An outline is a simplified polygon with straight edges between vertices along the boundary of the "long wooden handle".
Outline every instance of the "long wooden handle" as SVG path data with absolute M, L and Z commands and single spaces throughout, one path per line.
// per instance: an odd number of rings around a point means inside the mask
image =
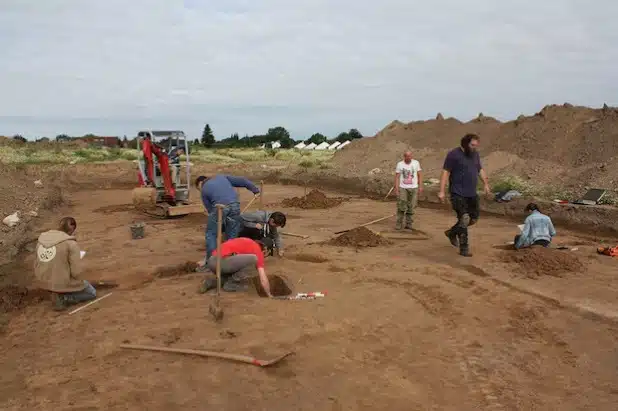
M 384 198 L 385 201 L 387 199 L 385 198 L 389 198 L 388 197 L 392 192 L 394 189 L 394 185 L 388 192 Z
M 217 287 L 217 293 L 215 301 L 216 307 L 219 308 L 221 283 L 221 261 L 222 259 L 221 254 L 222 232 L 222 223 L 223 211 L 224 205 L 216 204 L 217 210 L 217 252 L 216 267 Z
M 371 221 L 355 227 L 351 229 L 344 230 L 336 232 L 335 233 L 335 234 L 339 234 L 344 233 L 350 231 L 355 228 L 365 227 L 366 226 L 385 220 L 393 217 L 396 214 L 393 214 L 377 219 Z
M 288 236 L 301 238 L 305 239 L 309 237 L 309 235 L 305 235 L 293 233 L 287 232 L 280 232 L 281 235 L 285 235 Z
M 232 360 L 255 365 L 262 365 L 261 361 L 249 356 L 201 350 L 186 349 L 162 347 L 127 344 L 121 344 L 120 348 L 148 351 L 153 351 L 184 354 L 195 355 L 206 357 L 212 357 Z
M 264 210 L 263 206 L 264 188 L 264 183 L 262 179 L 260 182 L 260 191 L 259 204 L 260 210 Z
M 252 205 L 256 198 L 255 196 L 254 196 L 247 205 L 242 211 L 243 214 L 251 205 Z

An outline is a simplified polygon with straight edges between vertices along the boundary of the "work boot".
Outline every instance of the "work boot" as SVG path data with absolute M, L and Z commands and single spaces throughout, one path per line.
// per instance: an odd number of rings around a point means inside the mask
M 468 247 L 464 247 L 460 248 L 460 255 L 464 257 L 472 257 L 472 255 L 469 250 Z
M 407 230 L 413 230 L 412 224 L 413 226 L 412 220 L 408 220 L 408 222 L 407 220 L 404 228 Z
M 200 287 L 198 292 L 201 294 L 205 293 L 213 289 L 217 289 L 217 279 L 212 277 L 207 277 L 203 282 Z
M 444 233 L 447 237 L 452 245 L 455 247 L 459 247 L 459 241 L 456 234 L 452 233 L 451 229 L 447 230 Z
M 404 215 L 403 213 L 398 211 L 397 214 L 397 216 L 395 228 L 397 230 L 401 230 L 403 226 L 403 219 Z
M 52 304 L 52 308 L 56 311 L 62 311 L 66 309 L 69 305 L 63 295 L 58 293 L 54 293 L 52 292 L 51 296 Z

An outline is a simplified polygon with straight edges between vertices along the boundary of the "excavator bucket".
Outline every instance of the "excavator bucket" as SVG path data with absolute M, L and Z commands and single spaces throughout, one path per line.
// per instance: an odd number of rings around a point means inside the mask
M 133 205 L 138 206 L 151 206 L 151 207 L 156 205 L 156 189 L 153 187 L 139 187 L 132 190 L 132 199 Z

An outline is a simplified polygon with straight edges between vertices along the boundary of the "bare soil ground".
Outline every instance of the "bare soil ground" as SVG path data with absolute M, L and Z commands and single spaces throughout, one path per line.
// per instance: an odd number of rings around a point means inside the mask
M 618 317 L 616 259 L 596 254 L 596 238 L 584 237 L 558 226 L 556 243 L 574 247 L 578 250 L 545 250 L 571 256 L 581 262 L 557 276 L 527 274 L 537 268 L 518 263 L 515 253 L 501 248 L 518 230 L 513 222 L 485 215 L 471 231 L 473 258 L 463 260 L 442 233 L 454 220 L 448 210 L 418 209 L 415 224 L 419 232 L 393 233 L 393 219 L 370 226 L 392 243 L 364 248 L 329 245 L 334 233 L 394 213 L 395 204 L 356 198 L 329 209 L 300 209 L 281 206 L 282 199 L 304 195 L 304 188 L 266 184 L 264 198 L 270 209 L 288 212 L 286 231 L 310 235 L 309 240 L 285 236 L 286 258 L 269 257 L 267 273 L 287 278 L 296 292 L 328 291 L 327 297 L 311 301 L 282 301 L 262 299 L 253 294 L 226 294 L 221 298 L 225 316 L 222 324 L 214 324 L 207 310 L 213 296 L 196 293 L 203 275 L 190 272 L 190 263 L 203 257 L 205 216 L 199 214 L 171 220 L 158 220 L 139 214 L 129 206 L 130 190 L 85 187 L 67 194 L 67 203 L 50 218 L 41 218 L 40 230 L 54 226 L 58 216 L 70 214 L 77 219 L 79 244 L 86 252 L 86 278 L 118 282 L 112 296 L 73 315 L 52 312 L 48 301 L 32 301 L 7 313 L 0 345 L 0 410 L 185 410 L 189 409 L 266 410 L 494 410 L 615 410 L 618 399 L 618 326 L 610 319 Z M 270 370 L 216 359 L 123 350 L 117 346 L 127 343 L 214 350 L 269 358 L 293 349 L 296 354 Z M 12 267 L 11 277 L 30 277 L 33 255 L 23 252 Z M 132 241 L 128 225 L 140 221 L 146 224 L 146 238 Z M 245 205 L 251 194 L 242 192 Z

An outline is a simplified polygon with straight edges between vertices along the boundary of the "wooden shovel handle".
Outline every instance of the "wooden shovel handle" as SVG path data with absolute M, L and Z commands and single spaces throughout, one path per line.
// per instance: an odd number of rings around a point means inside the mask
M 226 359 L 261 366 L 268 366 L 291 354 L 290 352 L 272 361 L 259 360 L 253 357 L 241 355 L 201 350 L 186 349 L 162 347 L 127 344 L 121 344 L 120 348 L 148 351 L 153 351 L 173 353 L 193 355 Z

